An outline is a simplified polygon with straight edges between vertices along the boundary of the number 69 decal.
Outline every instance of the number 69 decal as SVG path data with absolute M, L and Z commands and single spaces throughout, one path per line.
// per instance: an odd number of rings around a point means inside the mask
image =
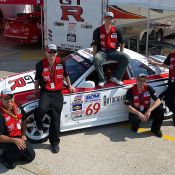
M 100 104 L 101 103 L 97 102 L 93 104 L 90 104 L 86 109 L 86 113 L 87 117 L 89 115 L 94 115 L 98 113 L 100 109 Z

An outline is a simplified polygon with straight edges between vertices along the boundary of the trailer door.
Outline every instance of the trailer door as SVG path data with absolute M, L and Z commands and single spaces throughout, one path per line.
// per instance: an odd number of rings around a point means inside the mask
M 103 13 L 106 9 L 107 4 L 106 0 L 55 0 L 49 1 L 51 0 L 46 0 L 45 9 L 45 18 L 46 16 L 45 22 L 47 31 L 46 34 L 47 40 L 47 44 L 52 43 L 56 44 L 59 48 L 69 50 L 76 50 L 84 48 L 89 47 L 92 41 L 93 30 L 102 24 L 103 17 Z

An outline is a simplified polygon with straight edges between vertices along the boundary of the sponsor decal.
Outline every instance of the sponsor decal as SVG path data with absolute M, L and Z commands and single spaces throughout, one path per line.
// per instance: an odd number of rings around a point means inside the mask
M 44 67 L 43 72 L 45 72 L 49 71 L 49 68 L 45 68 Z
M 69 33 L 68 35 L 67 33 L 67 41 L 72 42 L 76 42 L 76 35 L 74 34 Z
M 57 78 L 63 78 L 63 76 L 61 75 L 57 75 Z
M 57 70 L 62 69 L 63 69 L 63 68 L 62 64 L 58 64 L 56 67 Z
M 64 22 L 59 22 L 55 21 L 54 24 L 56 26 L 64 26 Z
M 78 62 L 80 62 L 84 61 L 84 59 L 77 55 L 73 55 L 72 53 L 71 57 L 72 55 L 72 58 Z
M 31 75 L 26 75 L 26 76 L 18 78 L 19 79 L 9 80 L 8 82 L 10 86 L 11 84 L 11 89 L 12 91 L 16 89 L 16 88 L 20 88 L 26 86 L 28 84 L 34 83 L 34 80 Z
M 84 109 L 83 108 L 83 98 L 82 100 L 83 96 L 84 95 L 78 95 L 74 97 L 72 104 L 72 111 L 76 111 Z
M 67 44 L 61 43 L 61 48 L 74 49 L 78 50 L 82 49 L 82 46 L 78 45 L 71 44 Z
M 76 28 L 76 23 L 69 23 L 68 28 L 70 30 L 75 30 Z
M 103 38 L 105 38 L 105 36 L 106 35 L 102 34 L 100 36 L 101 40 Z
M 83 118 L 84 111 L 82 110 L 80 111 L 75 111 L 71 113 L 71 116 L 73 121 L 82 120 Z
M 21 109 L 19 107 L 17 110 L 17 114 L 21 114 Z
M 150 96 L 150 93 L 149 92 L 145 92 L 144 95 L 144 97 Z
M 7 116 L 9 117 L 5 117 L 7 118 L 5 119 L 7 123 L 10 119 L 10 116 Z
M 81 95 L 76 96 L 74 98 L 74 102 L 77 101 L 82 101 L 82 97 L 84 96 Z
M 50 77 L 48 76 L 44 76 L 44 81 L 46 81 L 50 79 Z
M 72 111 L 82 110 L 82 103 L 73 103 L 72 106 Z
M 70 16 L 74 18 L 77 22 L 84 22 L 84 18 L 82 18 L 83 13 L 83 9 L 80 5 L 80 0 L 77 1 L 76 5 L 72 6 L 70 5 L 72 5 L 74 1 L 70 0 L 66 2 L 62 0 L 60 0 L 60 4 L 62 12 L 61 20 L 64 21 L 70 21 Z
M 107 104 L 120 103 L 126 102 L 125 101 L 125 95 L 123 96 L 118 96 L 107 98 Z
M 87 23 L 83 24 L 81 24 L 81 28 L 90 29 L 92 29 L 92 25 Z
M 111 36 L 111 38 L 117 38 L 117 33 L 113 33 Z
M 94 94 L 89 94 L 85 96 L 85 102 L 91 102 L 100 101 L 100 93 L 92 93 Z

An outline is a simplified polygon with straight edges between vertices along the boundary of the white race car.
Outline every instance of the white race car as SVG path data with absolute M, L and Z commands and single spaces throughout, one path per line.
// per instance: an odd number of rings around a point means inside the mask
M 123 51 L 132 57 L 122 80 L 124 84 L 121 86 L 114 83 L 110 82 L 110 77 L 113 69 L 117 69 L 118 63 L 114 61 L 106 61 L 103 66 L 107 82 L 103 88 L 98 86 L 98 77 L 93 65 L 92 50 L 88 48 L 86 49 L 80 50 L 64 58 L 67 70 L 68 70 L 72 85 L 76 88 L 76 93 L 70 93 L 66 87 L 63 89 L 64 99 L 64 103 L 61 118 L 61 124 L 60 126 L 61 132 L 107 124 L 124 121 L 128 120 L 128 114 L 127 109 L 124 103 L 126 91 L 136 83 L 136 78 L 139 73 L 145 73 L 148 79 L 148 83 L 155 89 L 158 95 L 162 94 L 167 89 L 168 73 L 168 69 L 153 66 L 148 64 L 148 58 L 133 51 L 126 49 Z M 28 116 L 27 130 L 26 134 L 31 141 L 36 142 L 40 142 L 44 141 L 48 138 L 50 118 L 49 116 L 49 112 L 43 117 L 44 131 L 43 135 L 37 129 L 33 114 L 38 104 L 38 99 L 30 100 L 27 97 L 33 93 L 34 83 L 35 71 L 30 71 L 9 77 L 0 82 L 0 92 L 5 87 L 12 89 L 15 95 L 16 102 L 22 106 Z M 166 58 L 162 56 L 155 56 L 151 58 L 159 61 L 163 61 Z M 172 115 L 164 103 L 165 112 L 165 116 L 169 116 Z

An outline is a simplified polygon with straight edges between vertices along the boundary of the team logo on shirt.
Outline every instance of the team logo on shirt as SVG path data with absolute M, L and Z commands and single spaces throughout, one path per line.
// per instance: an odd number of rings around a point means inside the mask
M 45 68 L 44 67 L 43 72 L 45 72 L 49 71 L 49 68 Z
M 117 33 L 113 33 L 111 36 L 111 38 L 117 38 Z
M 17 108 L 17 114 L 21 114 L 21 112 L 20 108 Z
M 9 116 L 5 118 L 6 122 L 8 122 L 10 120 L 10 116 Z
M 106 35 L 102 34 L 100 36 L 101 39 L 105 38 L 105 36 Z
M 57 70 L 62 69 L 63 69 L 63 68 L 62 64 L 58 64 L 56 67 Z

